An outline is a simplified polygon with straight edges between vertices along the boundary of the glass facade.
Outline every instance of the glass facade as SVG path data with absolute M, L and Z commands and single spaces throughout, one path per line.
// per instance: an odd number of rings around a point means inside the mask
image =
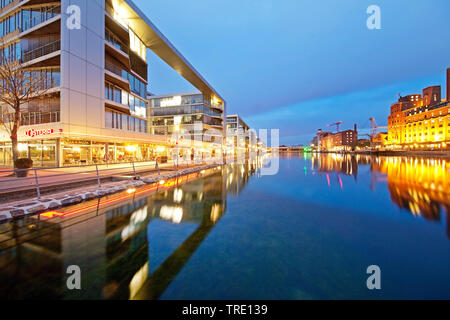
M 105 82 L 105 99 L 119 103 L 129 107 L 130 113 L 134 116 L 138 117 L 147 118 L 147 109 L 148 105 L 146 101 L 132 94 L 131 94 L 115 85 L 109 82 Z
M 23 9 L 12 14 L 4 18 L 0 22 L 0 38 L 15 31 L 18 30 L 21 32 L 25 31 L 33 27 L 58 15 L 61 13 L 61 9 L 60 5 L 52 5 L 48 6 L 44 6 L 32 8 Z M 9 1 L 5 1 L 5 3 L 9 4 Z
M 208 107 L 202 94 L 189 94 L 187 95 L 177 95 L 169 97 L 150 97 L 151 123 L 151 129 L 150 133 L 157 135 L 171 135 L 175 132 L 179 132 L 183 134 L 189 134 L 195 140 L 201 140 L 207 142 L 221 143 L 223 136 L 223 111 Z
M 115 129 L 124 130 L 143 133 L 147 133 L 147 121 L 141 119 L 135 118 L 126 114 L 115 111 L 110 109 L 105 109 L 105 127 L 108 128 Z

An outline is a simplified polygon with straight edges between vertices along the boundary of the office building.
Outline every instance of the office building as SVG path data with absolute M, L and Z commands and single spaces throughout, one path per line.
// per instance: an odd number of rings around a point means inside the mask
M 1 4 L 0 19 L 1 54 L 12 60 L 19 60 L 29 71 L 44 75 L 46 90 L 40 99 L 22 106 L 22 119 L 18 135 L 20 156 L 32 158 L 35 166 L 57 166 L 153 159 L 157 153 L 168 149 L 167 137 L 150 133 L 150 115 L 147 97 L 147 89 L 149 84 L 147 49 L 152 51 L 200 91 L 207 101 L 214 101 L 225 109 L 225 101 L 175 48 L 131 0 L 47 1 L 26 0 L 18 1 L 2 0 Z M 11 143 L 7 133 L 2 131 L 0 137 L 0 165 L 11 165 Z

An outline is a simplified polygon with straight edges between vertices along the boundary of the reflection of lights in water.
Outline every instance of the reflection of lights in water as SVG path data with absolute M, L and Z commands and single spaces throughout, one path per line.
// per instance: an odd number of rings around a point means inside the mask
M 229 186 L 230 185 L 231 185 L 233 181 L 233 176 L 230 172 L 228 179 Z
M 148 274 L 148 261 L 144 266 L 139 269 L 133 277 L 129 285 L 130 295 L 130 299 L 134 297 L 138 292 L 141 288 L 147 278 Z
M 183 195 L 183 190 L 181 189 L 175 189 L 173 195 L 173 201 L 177 203 L 180 203 L 182 201 Z
M 174 223 L 179 223 L 182 221 L 183 215 L 183 208 L 179 207 L 163 206 L 162 206 L 160 210 L 160 214 L 159 214 L 161 218 L 168 221 L 172 221 Z
M 133 213 L 130 219 L 130 224 L 123 228 L 123 229 L 121 233 L 122 242 L 125 241 L 131 237 L 135 232 L 138 228 L 140 224 L 146 220 L 147 216 L 147 205 L 143 208 L 139 209 Z
M 198 197 L 197 197 L 199 201 L 202 201 L 203 199 L 203 192 L 199 192 L 198 195 Z
M 216 222 L 220 217 L 221 212 L 221 208 L 220 204 L 214 204 L 211 209 L 211 221 Z

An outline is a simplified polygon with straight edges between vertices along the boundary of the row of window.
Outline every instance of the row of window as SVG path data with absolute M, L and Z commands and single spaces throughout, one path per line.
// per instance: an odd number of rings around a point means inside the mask
M 0 49 L 0 54 L 1 64 L 6 63 L 8 63 L 22 59 L 21 58 L 21 49 L 20 42 L 16 42 L 18 43 L 12 43 L 5 47 Z
M 174 117 L 152 117 L 152 122 L 153 126 L 161 126 L 174 125 Z M 181 117 L 180 125 L 181 124 L 193 124 L 196 122 L 203 122 L 203 118 L 201 114 L 197 114 L 199 115 L 193 115 L 185 116 Z
M 0 7 L 1 9 L 4 8 L 15 1 L 16 0 L 0 0 Z M 19 2 L 24 1 L 22 0 Z
M 196 114 L 198 115 L 180 116 L 180 123 L 178 124 L 185 125 L 191 125 L 200 122 L 206 124 L 217 126 L 222 126 L 222 119 L 212 118 L 206 115 Z M 155 126 L 171 126 L 175 124 L 174 117 L 152 117 L 152 125 Z
M 24 93 L 30 86 L 42 90 L 49 89 L 60 86 L 60 67 L 56 68 L 49 68 L 24 72 L 25 80 L 24 85 L 22 86 Z M 3 88 L 7 88 L 12 85 L 8 80 L 5 84 L 0 83 Z
M 128 78 L 130 85 L 131 92 L 135 93 L 136 94 L 145 99 L 146 99 L 147 90 L 146 89 L 146 84 L 143 82 L 141 80 L 130 73 L 128 73 Z
M 194 105 L 190 106 L 179 106 L 173 107 L 155 108 L 151 110 L 152 116 L 166 116 L 175 115 L 192 114 L 196 114 L 198 113 L 216 117 L 221 117 L 222 115 L 221 113 L 214 110 L 206 107 L 202 105 Z
M 58 87 L 60 86 L 60 69 L 61 68 L 58 67 L 54 68 L 48 68 L 44 69 L 25 72 L 26 76 L 27 76 L 34 81 L 40 81 L 42 90 L 47 89 Z
M 132 131 L 136 132 L 147 133 L 147 121 L 135 118 L 131 116 L 124 114 L 108 109 L 106 109 L 105 114 L 105 124 L 106 128 L 110 128 L 124 130 Z
M 43 22 L 48 20 L 61 13 L 61 6 L 45 6 L 43 7 L 24 9 L 13 14 L 5 18 L 0 21 L 0 37 L 2 37 L 17 30 L 25 31 Z
M 125 79 L 128 79 L 129 81 L 131 92 L 136 93 L 134 94 L 138 95 L 143 98 L 146 99 L 146 89 L 147 87 L 145 83 L 138 78 L 133 75 L 126 70 L 119 66 L 110 59 L 105 59 L 105 69 Z
M 180 105 L 203 104 L 203 96 L 201 95 L 192 95 L 188 96 L 181 96 L 177 102 L 179 102 L 179 106 Z M 161 101 L 163 101 L 163 105 L 165 101 L 175 101 L 174 97 L 171 98 L 165 98 L 151 99 L 151 106 L 154 107 L 161 107 Z M 168 104 L 164 105 L 167 106 L 171 106 Z M 175 105 L 170 105 L 173 106 Z
M 147 103 L 139 98 L 134 96 L 114 85 L 110 83 L 106 82 L 105 85 L 105 99 L 106 99 L 129 106 L 131 113 L 137 116 L 147 118 Z

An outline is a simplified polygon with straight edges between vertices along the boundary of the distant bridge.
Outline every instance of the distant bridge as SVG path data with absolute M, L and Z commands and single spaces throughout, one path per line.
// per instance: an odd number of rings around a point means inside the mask
M 305 152 L 303 151 L 309 147 L 301 146 L 281 146 L 277 148 L 272 147 L 271 150 L 272 151 L 278 150 L 278 152 L 298 152 Z

